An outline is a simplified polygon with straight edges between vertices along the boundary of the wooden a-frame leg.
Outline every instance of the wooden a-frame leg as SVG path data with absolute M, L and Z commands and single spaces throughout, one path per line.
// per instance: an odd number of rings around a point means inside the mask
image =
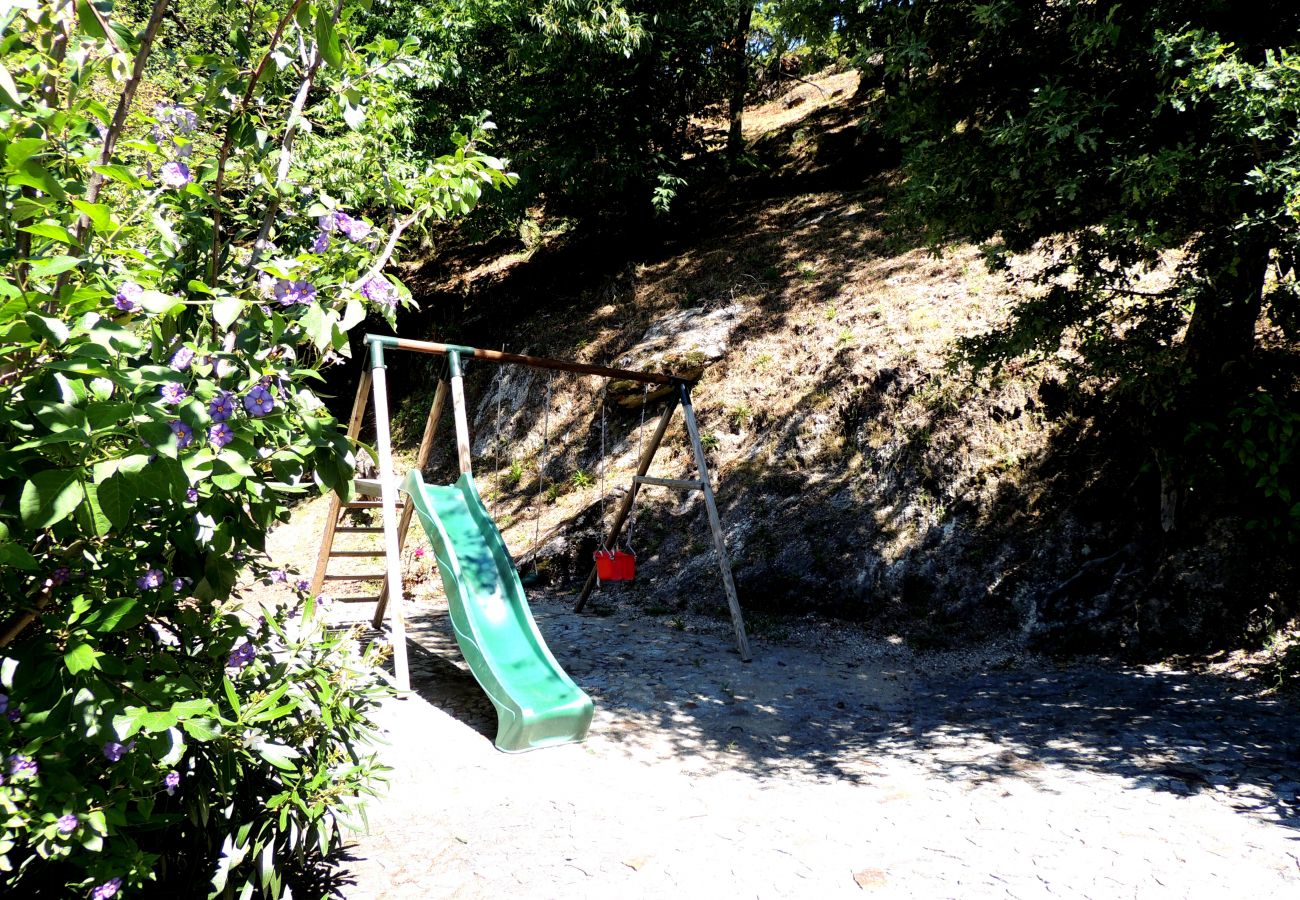
M 692 446 L 701 482 L 705 506 L 717 553 L 724 588 L 731 616 L 737 647 L 742 660 L 749 661 L 751 656 L 741 609 L 739 604 L 722 528 L 711 484 L 706 455 L 702 445 L 688 387 L 681 384 L 679 390 L 688 437 Z
M 653 435 L 643 451 L 638 464 L 637 477 L 645 476 L 664 437 L 679 400 L 675 395 L 670 397 Z M 617 541 L 623 526 L 632 508 L 641 484 L 634 479 L 617 512 L 604 546 L 613 547 Z M 597 572 L 594 564 L 574 607 L 574 612 L 581 612 L 596 584 Z

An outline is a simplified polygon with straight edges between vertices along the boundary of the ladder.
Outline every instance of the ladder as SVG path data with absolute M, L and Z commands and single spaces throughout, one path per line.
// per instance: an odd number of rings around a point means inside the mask
M 331 559 L 384 558 L 384 549 L 335 549 L 336 537 L 340 535 L 368 534 L 383 535 L 384 529 L 381 525 L 371 526 L 344 525 L 342 520 L 354 509 L 382 509 L 378 483 L 358 479 L 355 485 L 359 489 L 353 499 L 344 502 L 337 492 L 331 493 L 325 527 L 311 584 L 311 594 L 318 594 L 325 582 L 356 583 L 379 581 L 382 586 L 377 594 L 336 597 L 334 602 L 355 603 L 373 602 L 376 608 L 371 622 L 377 628 L 381 626 L 389 593 L 389 580 L 386 572 L 366 573 L 362 574 L 329 572 Z M 438 382 L 416 458 L 415 469 L 422 471 L 427 463 L 447 393 L 447 381 L 443 379 Z M 371 395 L 371 372 L 368 368 L 363 371 L 348 426 L 347 435 L 352 442 L 358 438 Z M 409 502 L 400 502 L 397 507 L 400 512 L 398 531 L 399 552 L 404 543 L 415 510 Z

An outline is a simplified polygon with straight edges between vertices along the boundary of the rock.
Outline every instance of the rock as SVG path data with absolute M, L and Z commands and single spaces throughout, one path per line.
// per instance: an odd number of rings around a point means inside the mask
M 712 310 L 699 307 L 677 311 L 661 317 L 652 323 L 635 346 L 614 364 L 620 368 L 643 370 L 676 375 L 686 378 L 696 378 L 710 365 L 722 358 L 729 348 L 733 331 L 739 323 L 744 307 L 740 304 L 733 304 Z M 610 384 L 611 396 L 623 407 L 634 408 L 642 404 L 645 393 L 643 385 L 628 380 Z M 648 399 L 653 400 L 670 393 L 671 387 L 651 386 Z
M 884 870 L 877 868 L 868 868 L 854 872 L 853 877 L 856 884 L 863 889 L 883 887 L 887 882 L 887 877 Z

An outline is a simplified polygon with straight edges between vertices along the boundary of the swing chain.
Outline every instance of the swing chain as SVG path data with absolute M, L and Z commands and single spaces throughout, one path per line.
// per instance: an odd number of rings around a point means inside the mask
M 609 380 L 607 379 L 603 389 L 600 410 L 600 455 L 599 459 L 600 497 L 600 523 L 598 527 L 601 534 L 605 534 L 605 528 L 607 501 L 606 484 L 606 409 L 608 398 Z M 607 540 L 603 549 L 609 551 Z
M 499 369 L 500 377 L 497 386 L 497 403 L 494 434 L 495 444 L 494 460 L 496 472 L 496 489 L 494 493 L 494 511 L 499 514 L 502 500 L 501 447 L 502 397 L 506 388 L 506 366 Z M 505 345 L 501 346 L 503 353 Z
M 640 416 L 640 426 L 638 430 L 638 447 L 637 458 L 639 466 L 643 451 L 642 449 L 646 415 L 646 409 L 648 405 L 649 384 L 645 383 L 643 387 L 643 397 Z M 629 552 L 635 555 L 633 540 L 636 521 L 636 502 L 631 505 L 629 522 L 625 544 Z M 634 481 L 631 490 L 637 490 L 637 485 Z
M 541 502 L 542 485 L 545 473 L 545 459 L 549 451 L 549 417 L 552 395 L 553 372 L 548 374 L 544 415 L 542 452 L 538 459 L 538 476 L 534 499 L 534 533 L 531 552 L 532 556 L 534 571 L 538 570 L 537 554 L 540 534 Z

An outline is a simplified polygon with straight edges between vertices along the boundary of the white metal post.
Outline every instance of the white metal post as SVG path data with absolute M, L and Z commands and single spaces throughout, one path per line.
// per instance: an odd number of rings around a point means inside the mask
M 449 366 L 449 377 L 453 404 L 455 431 L 459 469 L 462 474 L 472 474 L 472 459 L 463 383 L 462 357 L 458 349 L 450 349 L 447 354 Z
M 402 583 L 397 513 L 397 485 L 393 467 L 388 404 L 386 393 L 386 375 L 382 343 L 371 342 L 371 376 L 376 422 L 376 444 L 378 456 L 388 592 L 388 607 L 395 680 L 398 690 L 405 692 L 410 690 L 405 627 L 402 608 L 403 587 Z

